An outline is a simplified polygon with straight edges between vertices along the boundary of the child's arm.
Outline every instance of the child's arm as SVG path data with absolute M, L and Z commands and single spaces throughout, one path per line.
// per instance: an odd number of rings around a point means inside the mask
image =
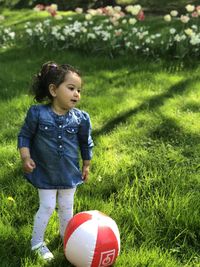
M 23 161 L 23 168 L 26 173 L 31 173 L 36 166 L 35 163 L 31 158 L 30 153 L 30 147 L 31 141 L 35 134 L 37 129 L 38 120 L 39 112 L 37 108 L 37 106 L 32 106 L 28 111 L 26 116 L 25 121 L 18 135 L 18 147 L 22 161 Z
M 21 147 L 19 150 L 21 158 L 22 159 L 24 172 L 29 173 L 31 173 L 36 166 L 34 161 L 32 160 L 30 155 L 30 151 L 28 147 Z
M 88 179 L 89 175 L 89 171 L 90 163 L 92 156 L 92 149 L 94 145 L 93 142 L 91 135 L 91 124 L 89 115 L 85 112 L 82 112 L 83 116 L 79 129 L 79 131 L 78 135 L 80 148 L 82 160 L 83 160 L 82 173 L 82 179 L 86 181 Z
M 90 160 L 83 160 L 82 173 L 82 178 L 85 182 L 88 178 L 89 176 Z

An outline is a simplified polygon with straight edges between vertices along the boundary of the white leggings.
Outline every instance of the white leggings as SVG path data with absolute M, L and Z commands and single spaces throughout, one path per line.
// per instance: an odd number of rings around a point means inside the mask
M 39 195 L 40 205 L 34 219 L 34 224 L 31 243 L 32 247 L 44 241 L 44 236 L 47 225 L 50 218 L 56 206 L 56 198 L 58 202 L 58 212 L 60 223 L 60 231 L 61 239 L 62 237 L 63 239 L 66 226 L 73 215 L 73 209 L 74 195 L 76 188 L 72 188 L 74 189 L 53 190 L 41 189 L 38 190 Z

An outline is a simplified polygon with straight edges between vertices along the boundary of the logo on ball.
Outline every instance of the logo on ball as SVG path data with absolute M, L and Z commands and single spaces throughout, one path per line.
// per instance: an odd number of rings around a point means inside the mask
M 113 264 L 113 263 L 115 259 L 115 249 L 109 251 L 103 252 L 101 254 L 100 262 L 98 267 L 102 267 L 109 266 L 112 264 Z

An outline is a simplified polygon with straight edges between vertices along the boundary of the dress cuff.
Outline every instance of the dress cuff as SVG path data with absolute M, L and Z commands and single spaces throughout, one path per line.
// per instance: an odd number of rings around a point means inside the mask
M 81 152 L 82 158 L 84 160 L 91 160 L 92 156 L 92 149 L 83 149 L 85 150 Z
M 28 138 L 22 137 L 18 137 L 18 143 L 17 147 L 19 148 L 24 147 L 30 147 L 30 140 Z

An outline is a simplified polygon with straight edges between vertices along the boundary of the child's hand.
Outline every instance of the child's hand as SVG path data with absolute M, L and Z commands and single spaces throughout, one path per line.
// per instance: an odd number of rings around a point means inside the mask
M 89 165 L 87 166 L 83 165 L 82 172 L 82 179 L 85 181 L 87 181 L 89 176 Z
M 29 157 L 28 157 L 24 159 L 23 162 L 23 168 L 25 173 L 31 173 L 34 169 L 35 167 L 36 169 L 36 165 L 34 161 Z

